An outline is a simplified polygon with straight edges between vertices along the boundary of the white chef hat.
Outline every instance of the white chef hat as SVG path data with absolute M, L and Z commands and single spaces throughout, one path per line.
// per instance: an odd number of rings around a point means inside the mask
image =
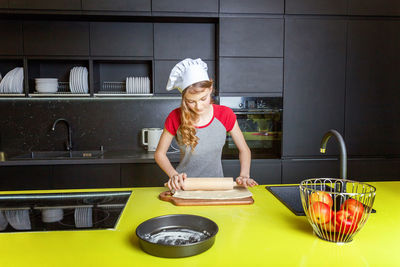
M 187 87 L 197 82 L 209 80 L 207 64 L 200 59 L 201 58 L 196 59 L 186 58 L 180 62 L 175 65 L 170 74 L 166 89 L 168 91 L 175 89 L 177 89 L 181 92 Z

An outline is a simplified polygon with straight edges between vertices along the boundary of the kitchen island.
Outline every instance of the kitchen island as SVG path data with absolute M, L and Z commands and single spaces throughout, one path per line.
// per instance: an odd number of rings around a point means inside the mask
M 261 185 L 251 189 L 255 201 L 254 205 L 236 206 L 212 206 L 180 207 L 158 200 L 158 194 L 166 188 L 131 188 L 132 194 L 115 230 L 93 230 L 5 233 L 0 233 L 0 266 L 192 266 L 320 266 L 399 266 L 400 260 L 400 182 L 374 182 L 377 192 L 374 207 L 376 214 L 371 214 L 364 228 L 357 234 L 352 242 L 345 244 L 337 244 L 322 240 L 312 233 L 312 229 L 305 216 L 296 216 L 268 191 Z M 185 258 L 170 259 L 151 256 L 141 250 L 135 230 L 140 223 L 150 218 L 167 214 L 192 214 L 206 217 L 216 222 L 219 228 L 214 245 L 202 254 Z M 56 190 L 59 192 L 102 191 L 96 188 L 95 190 Z M 54 192 L 56 191 L 20 191 L 24 193 Z M 103 191 L 117 191 L 122 189 L 104 189 Z M 9 194 L 18 192 L 1 192 L 0 194 Z

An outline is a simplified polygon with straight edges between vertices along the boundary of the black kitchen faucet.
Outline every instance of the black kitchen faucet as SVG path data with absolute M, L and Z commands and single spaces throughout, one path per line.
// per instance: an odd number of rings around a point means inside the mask
M 68 131 L 68 138 L 66 144 L 66 150 L 68 151 L 72 151 L 72 130 L 70 125 L 68 121 L 67 120 L 63 118 L 59 118 L 53 123 L 52 127 L 52 131 L 55 131 L 55 128 L 58 122 L 62 121 L 66 124 Z
M 345 179 L 347 179 L 347 155 L 345 143 L 343 138 L 340 134 L 340 133 L 335 130 L 331 129 L 323 136 L 321 143 L 320 151 L 321 153 L 325 153 L 326 149 L 326 145 L 328 141 L 331 136 L 335 136 L 338 141 L 340 145 L 340 178 Z

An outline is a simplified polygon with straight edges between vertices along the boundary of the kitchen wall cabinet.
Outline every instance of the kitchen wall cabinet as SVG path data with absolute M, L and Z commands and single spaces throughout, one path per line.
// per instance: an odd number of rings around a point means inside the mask
M 119 164 L 98 164 L 96 165 L 54 165 L 52 169 L 51 182 L 51 187 L 54 189 L 87 188 L 107 188 L 120 187 L 120 168 Z
M 12 9 L 26 9 L 59 10 L 80 10 L 81 8 L 81 0 L 33 0 L 35 1 L 29 0 L 9 0 L 9 8 Z
M 132 11 L 151 12 L 151 0 L 112 0 L 114 1 L 106 0 L 82 0 L 82 10 L 94 10 L 94 11 L 98 10 L 107 11 Z
M 203 60 L 215 60 L 215 25 L 210 23 L 154 23 L 154 58 L 156 59 L 169 60 L 167 59 L 176 60 L 181 60 L 187 58 L 200 58 Z
M 207 13 L 210 12 L 214 13 L 218 13 L 218 0 L 204 0 L 200 1 L 196 0 L 152 0 L 152 11 L 155 12 L 203 12 Z
M 39 189 L 51 189 L 51 182 L 50 178 L 51 174 L 51 169 L 47 166 L 42 166 L 4 166 L 0 167 L 0 190 L 6 191 L 7 190 L 25 190 L 32 189 L 30 190 Z
M 286 19 L 285 36 L 285 71 L 283 107 L 284 112 L 283 127 L 283 156 L 314 156 L 319 155 L 320 142 L 324 134 L 330 129 L 336 129 L 344 136 L 344 108 L 345 86 L 346 52 L 346 22 L 342 20 L 298 19 Z M 328 144 L 327 154 L 338 154 L 338 145 Z M 328 142 L 336 143 L 336 139 Z
M 0 36 L 2 37 L 0 43 L 0 55 L 23 55 L 23 47 L 22 28 L 22 24 L 20 21 L 6 20 L 2 20 L 0 23 Z
M 249 0 L 244 3 L 242 0 L 220 0 L 220 12 L 223 13 L 266 13 L 264 14 L 273 13 L 277 13 L 282 14 L 284 11 L 284 0 Z
M 220 58 L 220 95 L 245 95 L 252 96 L 250 95 L 262 96 L 266 94 L 273 93 L 282 94 L 283 76 L 283 59 L 279 58 Z
M 259 159 L 253 159 L 251 162 L 251 166 L 250 173 L 251 177 L 256 180 L 258 184 L 281 184 L 281 160 Z M 239 160 L 222 160 L 223 170 L 225 177 L 232 177 L 235 179 L 239 176 L 240 172 L 240 164 Z
M 0 9 L 4 9 L 3 8 L 5 9 L 9 7 L 8 0 L 0 0 Z
M 92 56 L 121 56 L 144 57 L 153 57 L 153 27 L 152 23 L 139 23 L 117 22 L 90 22 L 90 52 Z
M 346 141 L 348 141 L 348 153 L 352 155 L 367 155 L 371 156 L 380 155 L 399 155 L 400 147 L 400 107 L 399 103 L 400 95 L 399 85 L 400 81 L 399 71 L 400 67 L 400 21 L 394 20 L 353 20 L 349 21 L 346 97 Z
M 154 73 L 155 77 L 155 81 L 154 92 L 157 94 L 163 94 L 180 96 L 182 94 L 177 90 L 166 91 L 166 86 L 171 70 L 179 61 L 180 60 L 157 60 L 154 62 L 154 66 L 155 70 Z M 214 80 L 215 83 L 216 81 L 215 68 L 215 61 L 204 60 L 206 61 L 203 61 L 207 64 L 209 77 Z
M 164 183 L 168 181 L 168 177 L 159 166 L 155 163 L 144 163 L 140 164 L 121 164 L 121 187 L 143 187 L 164 186 Z M 177 163 L 173 163 L 176 168 Z
M 89 56 L 89 22 L 67 21 L 26 21 L 23 26 L 24 46 L 24 55 L 55 55 L 78 56 Z
M 336 1 L 328 0 L 285 0 L 285 14 L 315 14 L 338 15 L 347 15 L 347 8 L 348 0 L 334 0 Z
M 380 181 L 395 180 L 399 180 L 400 174 L 400 159 L 370 158 L 366 158 L 364 159 L 350 159 L 348 162 L 348 179 L 359 181 Z
M 219 55 L 223 57 L 283 57 L 283 19 L 246 18 L 220 18 L 219 43 Z
M 282 184 L 294 184 L 299 183 L 303 180 L 313 178 L 339 178 L 340 173 L 340 169 L 339 160 L 335 159 L 305 159 L 301 160 L 282 160 Z
M 349 2 L 348 7 L 349 5 L 349 15 L 361 15 L 392 16 L 400 16 L 400 2 L 397 0 L 348 0 Z

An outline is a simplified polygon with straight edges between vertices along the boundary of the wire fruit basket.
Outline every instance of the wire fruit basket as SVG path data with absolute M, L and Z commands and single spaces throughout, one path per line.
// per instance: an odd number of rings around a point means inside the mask
M 368 219 L 372 209 L 376 193 L 376 188 L 368 184 L 350 180 L 329 178 L 314 178 L 305 180 L 300 183 L 300 193 L 303 207 L 307 218 L 317 236 L 325 240 L 338 243 L 344 243 L 351 242 L 356 234 L 362 229 Z

